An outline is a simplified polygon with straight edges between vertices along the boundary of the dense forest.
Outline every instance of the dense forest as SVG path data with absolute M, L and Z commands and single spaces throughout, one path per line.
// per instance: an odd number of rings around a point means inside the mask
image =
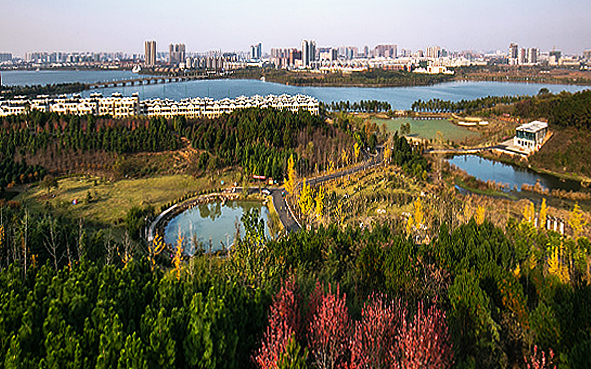
M 350 135 L 326 123 L 323 118 L 304 111 L 296 113 L 271 109 L 252 109 L 241 110 L 213 119 L 186 119 L 182 116 L 173 119 L 136 117 L 116 120 L 108 117 L 80 116 L 62 116 L 34 111 L 26 115 L 0 117 L 0 153 L 3 158 L 0 184 L 25 183 L 30 174 L 38 173 L 32 180 L 43 178 L 39 165 L 30 166 L 25 162 L 43 163 L 49 160 L 53 163 L 65 162 L 62 158 L 74 155 L 78 161 L 86 160 L 85 167 L 104 166 L 105 155 L 113 162 L 112 156 L 151 152 L 174 151 L 184 146 L 183 137 L 188 138 L 200 154 L 196 160 L 194 174 L 234 166 L 241 166 L 246 173 L 263 175 L 279 179 L 283 178 L 288 157 L 295 153 L 299 173 L 305 174 L 326 169 L 330 160 L 335 162 L 343 150 L 352 155 L 354 141 Z M 358 135 L 358 141 L 366 147 L 365 143 L 372 139 L 375 144 L 374 132 Z M 57 173 L 61 168 L 53 168 Z
M 126 240 L 116 242 L 105 231 L 94 231 L 77 222 L 52 216 L 49 208 L 45 215 L 32 215 L 15 203 L 2 206 L 0 277 L 0 362 L 7 368 L 105 368 L 273 368 L 277 367 L 322 368 L 368 367 L 501 368 L 540 364 L 543 356 L 563 368 L 588 368 L 590 364 L 591 296 L 589 268 L 591 245 L 585 238 L 564 238 L 558 234 L 537 229 L 528 220 L 510 222 L 506 229 L 496 228 L 481 217 L 451 230 L 444 223 L 431 243 L 418 245 L 400 226 L 381 224 L 369 229 L 330 227 L 296 233 L 278 241 L 266 240 L 256 212 L 245 215 L 246 232 L 227 258 L 198 254 L 187 261 L 177 263 L 174 250 L 162 252 L 155 259 L 156 247 Z
M 33 99 L 39 95 L 56 95 L 78 93 L 83 91 L 86 89 L 86 85 L 82 83 L 77 82 L 75 83 L 65 83 L 57 84 L 37 85 L 15 86 L 6 86 L 0 85 L 0 91 L 2 99 L 11 99 L 17 96 L 25 96 Z
M 535 96 L 502 96 L 498 97 L 490 96 L 473 100 L 462 100 L 457 102 L 434 99 L 426 101 L 419 100 L 414 102 L 411 107 L 413 111 L 426 112 L 445 112 L 475 114 L 487 114 L 500 115 L 507 113 L 520 118 L 529 120 L 544 118 L 553 126 L 564 127 L 582 128 L 587 130 L 591 129 L 591 90 L 586 90 L 574 93 L 564 91 L 558 94 L 550 94 L 547 89 L 543 89 Z M 499 105 L 507 105 L 500 109 Z
M 329 104 L 321 103 L 323 110 L 337 112 L 335 111 L 346 112 L 361 112 L 370 113 L 387 112 L 391 111 L 391 104 L 386 101 L 370 100 L 362 100 L 358 101 L 354 101 L 352 104 L 350 101 L 334 101 Z
M 414 86 L 430 85 L 449 81 L 454 78 L 450 75 L 438 74 L 434 75 L 418 73 L 414 73 L 409 71 L 396 71 L 380 69 L 373 69 L 351 73 L 335 72 L 327 73 L 323 74 L 310 72 L 281 70 L 273 68 L 253 68 L 235 72 L 230 78 L 243 79 L 258 79 L 264 76 L 267 81 L 271 82 L 301 86 L 360 86 L 383 87 Z

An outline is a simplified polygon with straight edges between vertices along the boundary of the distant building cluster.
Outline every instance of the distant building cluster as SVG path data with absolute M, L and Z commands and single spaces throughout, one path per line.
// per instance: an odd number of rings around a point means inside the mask
M 0 100 L 0 116 L 25 114 L 32 110 L 67 115 L 84 115 L 111 116 L 115 118 L 124 118 L 139 115 L 170 118 L 177 116 L 184 116 L 188 118 L 197 118 L 201 117 L 214 118 L 226 113 L 230 113 L 238 109 L 255 107 L 262 108 L 273 108 L 295 112 L 302 110 L 308 111 L 312 114 L 319 114 L 319 101 L 312 97 L 303 95 L 259 96 L 246 97 L 242 96 L 235 99 L 214 100 L 209 98 L 195 98 L 176 101 L 167 99 L 163 100 L 159 99 L 140 100 L 137 93 L 127 97 L 117 92 L 108 97 L 104 97 L 100 94 L 92 94 L 86 99 L 77 94 L 70 97 L 59 97 L 39 96 L 34 99 L 17 98 L 10 100 Z

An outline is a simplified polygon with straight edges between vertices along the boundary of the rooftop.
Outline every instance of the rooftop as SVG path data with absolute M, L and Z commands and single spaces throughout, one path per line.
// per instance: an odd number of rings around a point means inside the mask
M 527 123 L 517 127 L 517 130 L 521 131 L 532 132 L 537 132 L 548 127 L 548 123 L 539 121 L 532 121 L 534 122 Z

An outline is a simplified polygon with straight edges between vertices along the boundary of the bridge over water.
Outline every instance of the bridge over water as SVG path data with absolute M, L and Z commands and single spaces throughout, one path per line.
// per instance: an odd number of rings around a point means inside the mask
M 139 85 L 144 85 L 166 83 L 181 82 L 185 81 L 207 79 L 213 77 L 217 77 L 221 75 L 220 73 L 211 74 L 207 73 L 202 74 L 175 76 L 150 76 L 142 77 L 120 80 L 99 82 L 87 84 L 87 89 L 95 89 L 121 87 Z

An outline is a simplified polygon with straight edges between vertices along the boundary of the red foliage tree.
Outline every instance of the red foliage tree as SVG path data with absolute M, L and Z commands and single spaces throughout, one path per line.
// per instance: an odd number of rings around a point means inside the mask
M 445 321 L 445 313 L 434 305 L 425 311 L 424 305 L 421 301 L 418 306 L 418 311 L 411 323 L 404 321 L 399 336 L 400 362 L 400 366 L 404 368 L 416 369 L 421 368 L 430 368 L 434 369 L 447 368 L 452 364 L 453 354 L 447 325 Z
M 527 369 L 555 369 L 556 367 L 552 362 L 554 354 L 551 348 L 547 357 L 543 350 L 538 351 L 537 345 L 534 345 L 534 350 L 530 357 L 524 357 Z
M 287 280 L 274 298 L 269 317 L 268 326 L 263 338 L 261 347 L 254 356 L 254 361 L 262 368 L 277 368 L 282 356 L 285 352 L 290 338 L 295 337 L 298 333 L 300 329 L 300 318 L 299 303 L 300 299 L 295 281 L 292 277 L 291 279 Z
M 340 290 L 338 284 L 334 295 L 329 285 L 329 292 L 323 295 L 317 309 L 310 322 L 308 334 L 308 340 L 310 352 L 313 360 L 318 368 L 322 369 L 345 368 L 347 359 L 349 335 L 349 318 L 346 303 L 346 295 L 340 296 Z
M 398 368 L 397 353 L 397 335 L 402 322 L 406 317 L 406 307 L 399 302 L 388 301 L 386 296 L 380 295 L 370 297 L 370 301 L 365 304 L 362 313 L 362 320 L 355 323 L 355 329 L 351 345 L 351 369 L 365 369 Z

